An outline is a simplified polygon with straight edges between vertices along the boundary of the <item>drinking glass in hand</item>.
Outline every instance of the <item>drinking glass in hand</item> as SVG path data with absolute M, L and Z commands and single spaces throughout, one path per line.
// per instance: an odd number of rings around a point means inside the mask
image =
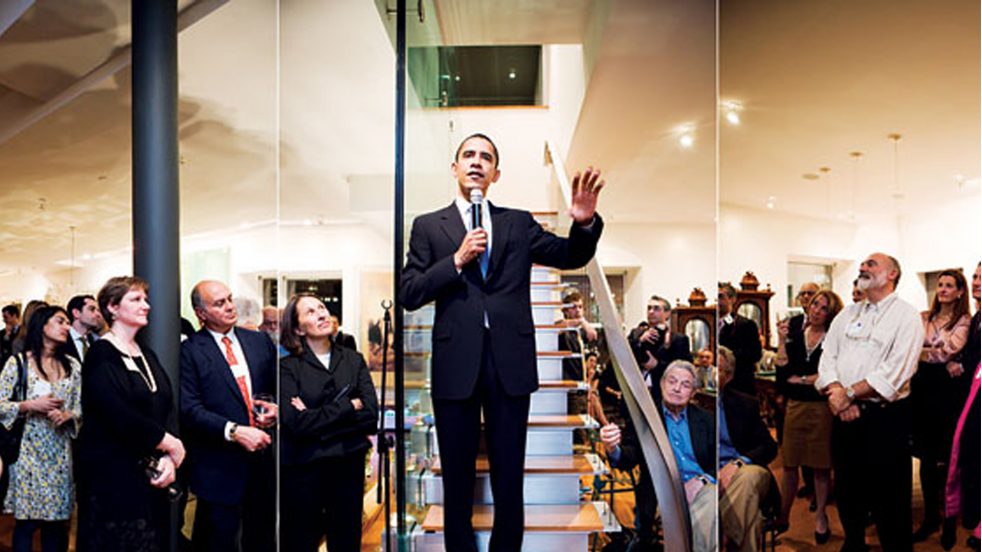
M 266 393 L 257 393 L 253 395 L 252 407 L 257 427 L 266 428 L 275 423 L 276 413 L 276 407 L 275 398 L 272 394 Z

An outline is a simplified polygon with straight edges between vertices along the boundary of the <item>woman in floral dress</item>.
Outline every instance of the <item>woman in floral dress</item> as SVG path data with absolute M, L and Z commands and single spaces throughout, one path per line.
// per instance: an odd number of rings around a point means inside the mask
M 68 548 L 68 522 L 72 513 L 74 495 L 72 471 L 71 440 L 77 435 L 81 413 L 80 402 L 81 372 L 79 362 L 64 353 L 69 334 L 69 317 L 62 307 L 42 307 L 35 312 L 27 330 L 24 353 L 10 358 L 0 373 L 0 421 L 9 430 L 19 416 L 26 418 L 18 460 L 10 466 L 10 482 L 4 505 L 4 511 L 13 514 L 16 521 L 12 543 L 14 552 L 31 552 L 34 531 L 41 530 L 42 548 L 45 552 L 65 552 Z M 26 367 L 26 400 L 18 402 L 9 399 L 17 381 L 19 369 L 18 361 Z

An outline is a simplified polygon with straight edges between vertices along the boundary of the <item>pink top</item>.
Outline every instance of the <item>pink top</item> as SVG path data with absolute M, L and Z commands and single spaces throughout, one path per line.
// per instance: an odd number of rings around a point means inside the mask
M 921 315 L 925 330 L 923 349 L 920 357 L 921 361 L 931 363 L 946 363 L 966 345 L 970 323 L 969 315 L 963 315 L 953 327 L 949 329 L 945 328 L 948 321 L 947 317 L 943 318 L 939 317 L 934 320 L 928 320 L 928 311 L 923 311 Z

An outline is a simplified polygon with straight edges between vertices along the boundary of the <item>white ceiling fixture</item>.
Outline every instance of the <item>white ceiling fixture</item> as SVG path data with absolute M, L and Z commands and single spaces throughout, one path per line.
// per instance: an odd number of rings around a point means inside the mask
M 676 133 L 678 137 L 678 142 L 681 147 L 686 149 L 690 149 L 694 146 L 695 138 L 695 125 L 692 123 L 685 123 L 676 127 Z
M 902 135 L 898 133 L 891 133 L 886 136 L 893 144 L 893 197 L 895 201 L 899 203 L 905 196 L 902 188 L 900 184 L 899 169 L 899 143 L 902 138 Z
M 860 151 L 853 151 L 849 153 L 849 155 L 853 162 L 853 181 L 849 196 L 849 206 L 845 218 L 850 221 L 854 221 L 856 217 L 855 212 L 856 197 L 859 186 L 860 179 L 859 177 L 860 163 L 864 157 L 864 153 Z
M 721 102 L 721 108 L 724 117 L 730 126 L 738 126 L 741 122 L 740 113 L 743 109 L 742 103 L 736 100 L 725 100 Z

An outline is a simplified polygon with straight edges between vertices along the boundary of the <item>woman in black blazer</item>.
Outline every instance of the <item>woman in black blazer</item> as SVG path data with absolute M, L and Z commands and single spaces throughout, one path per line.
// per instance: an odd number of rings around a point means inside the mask
M 76 450 L 79 519 L 76 551 L 83 552 L 122 550 L 137 552 L 155 552 L 169 549 L 169 514 L 168 487 L 174 483 L 177 469 L 185 457 L 184 444 L 175 436 L 177 422 L 171 383 L 152 350 L 137 344 L 136 334 L 148 323 L 147 282 L 135 277 L 117 277 L 109 280 L 98 294 L 99 307 L 112 329 L 90 347 L 83 366 L 81 402 L 85 420 L 81 427 Z
M 291 298 L 284 311 L 281 327 L 281 343 L 291 354 L 280 360 L 281 471 L 281 547 L 292 552 L 316 552 L 322 537 L 326 536 L 329 552 L 360 552 L 365 457 L 371 445 L 367 437 L 375 432 L 379 404 L 365 361 L 358 353 L 332 343 L 333 326 L 329 311 L 314 295 L 302 294 Z

